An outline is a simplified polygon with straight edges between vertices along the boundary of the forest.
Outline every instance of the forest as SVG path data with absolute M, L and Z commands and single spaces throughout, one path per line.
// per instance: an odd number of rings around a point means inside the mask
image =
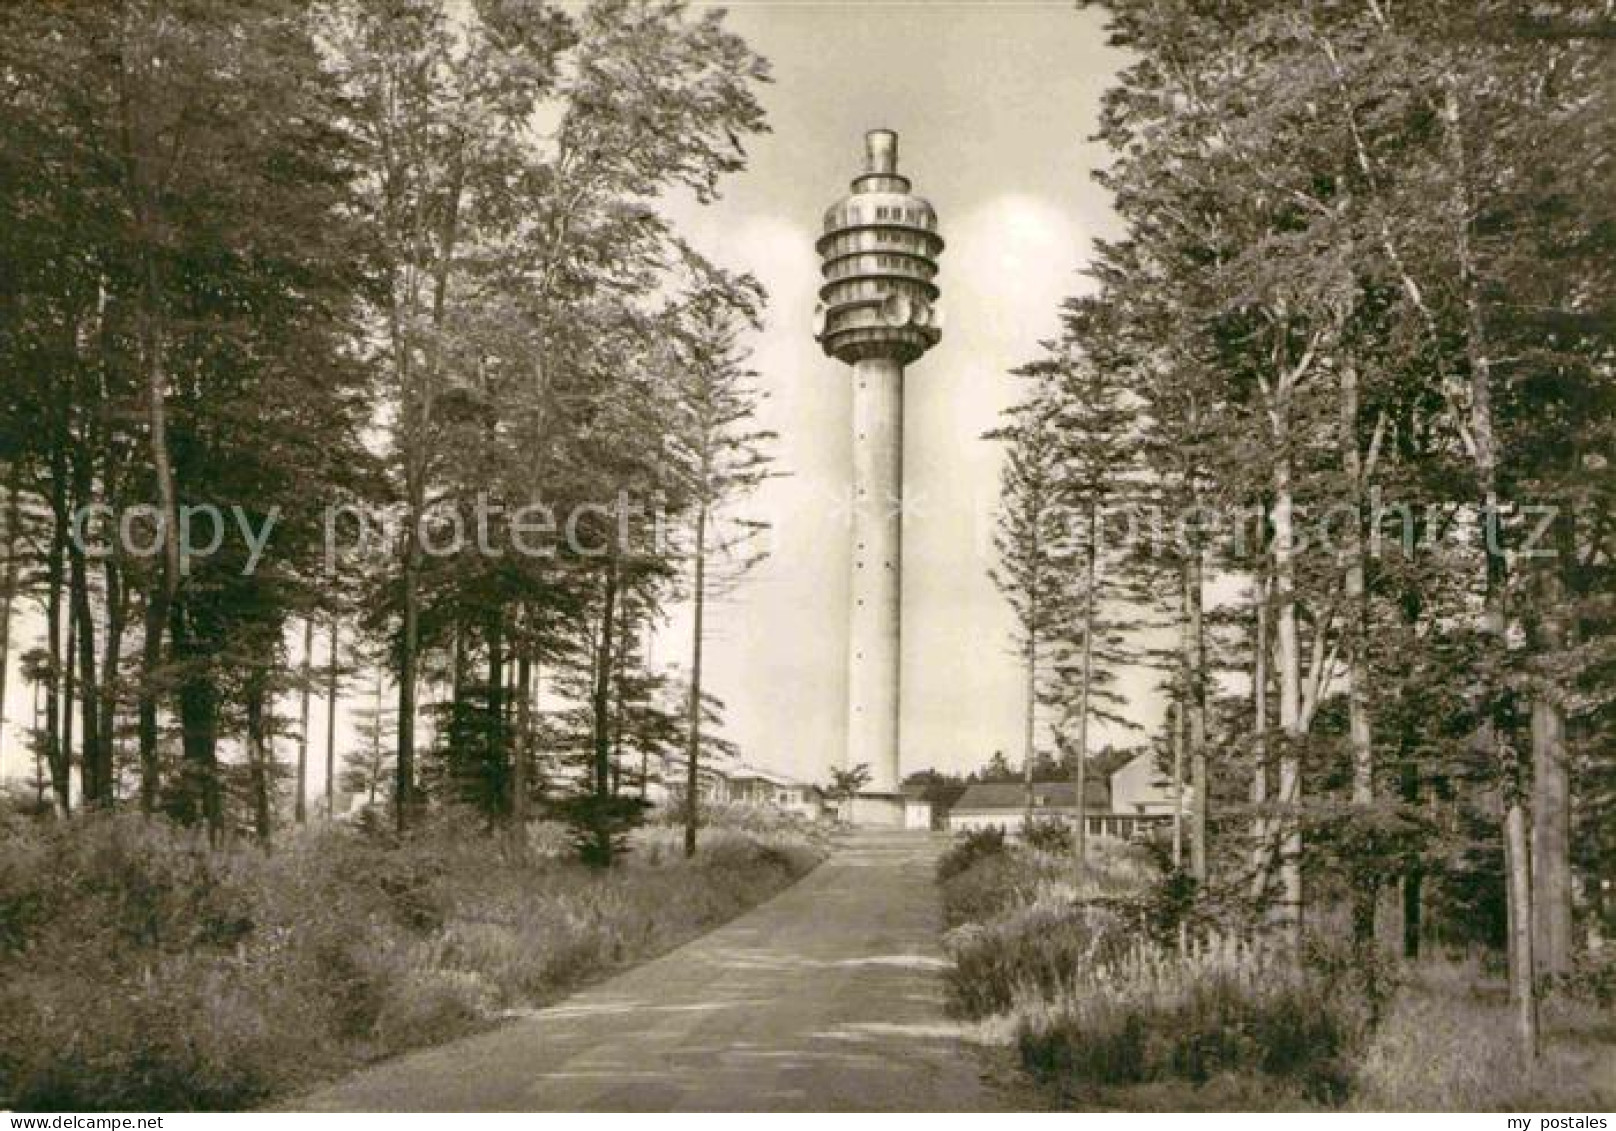
M 768 473 L 743 340 L 764 307 L 759 285 L 702 259 L 662 215 L 671 195 L 711 200 L 764 124 L 756 93 L 768 67 L 709 10 L 607 1 L 576 14 L 515 0 L 455 9 L 433 4 L 8 4 L 4 19 L 4 315 L 5 624 L 23 604 L 43 611 L 43 643 L 23 657 L 22 675 L 35 691 L 39 799 L 58 813 L 125 805 L 225 834 L 273 838 L 285 793 L 305 820 L 312 689 L 352 689 L 368 702 L 358 750 L 325 778 L 378 803 L 403 830 L 436 801 L 466 803 L 496 822 L 520 823 L 534 800 L 585 779 L 573 813 L 603 859 L 662 760 L 704 740 L 684 718 L 721 711 L 698 687 L 670 688 L 643 663 L 644 629 L 670 602 L 724 583 L 687 569 L 719 543 L 733 566 L 746 533 L 714 533 L 713 510 Z M 538 712 L 540 679 L 568 694 L 574 710 Z M 652 538 L 653 518 L 679 536 Z
M 32 771 L 0 797 L 0 1108 L 238 1108 L 273 1102 L 396 1052 L 470 1033 L 667 950 L 771 897 L 831 851 L 826 833 L 778 815 L 699 804 L 706 769 L 735 753 L 702 665 L 713 613 L 764 549 L 741 504 L 776 471 L 750 352 L 768 302 L 759 281 L 701 255 L 670 216 L 717 200 L 763 133 L 769 66 L 712 5 L 681 0 L 233 0 L 11 1 L 0 16 L 0 701 L 30 705 L 0 722 Z M 939 866 L 952 1019 L 998 1035 L 1062 1104 L 1534 1109 L 1609 1101 L 1616 916 L 1616 214 L 1611 3 L 1588 0 L 1077 0 L 1126 56 L 1097 121 L 1118 236 L 1050 254 L 1087 260 L 1050 342 L 1027 341 L 1014 405 L 983 438 L 1004 453 L 993 577 L 1013 610 L 1029 711 L 1025 769 L 1088 781 L 1148 748 L 1177 801 L 1170 842 L 1091 844 L 1086 822 L 960 839 Z M 1141 668 L 1159 683 L 1167 720 L 1147 731 L 1122 687 Z M 647 645 L 676 609 L 690 614 L 674 677 Z M 844 802 L 865 783 L 850 766 L 832 784 Z M 998 754 L 979 780 L 1016 779 Z
M 769 68 L 711 7 L 615 0 L 568 7 L 518 0 L 436 3 L 135 1 L 0 5 L 0 482 L 0 672 L 19 672 L 32 712 L 4 723 L 32 754 L 33 782 L 12 782 L 0 826 L 1 1105 L 235 1107 L 402 1047 L 447 1037 L 671 944 L 763 897 L 818 858 L 801 839 L 710 827 L 723 816 L 672 806 L 613 875 L 654 784 L 674 793 L 696 784 L 702 756 L 723 757 L 722 704 L 701 689 L 700 613 L 679 685 L 646 664 L 647 629 L 674 601 L 702 604 L 750 561 L 749 529 L 717 515 L 770 472 L 746 342 L 766 304 L 759 284 L 698 255 L 667 217 L 669 200 L 712 201 L 765 127 L 758 94 Z M 338 735 L 337 701 L 354 706 L 354 730 Z
M 1125 234 L 1100 246 L 1081 290 L 1062 307 L 1062 332 L 1022 369 L 1023 397 L 991 436 L 1006 445 L 995 579 L 1014 607 L 1039 743 L 1052 742 L 1080 784 L 1099 729 L 1130 726 L 1117 684 L 1129 666 L 1155 669 L 1170 707 L 1161 733 L 1139 733 L 1184 804 L 1167 882 L 1179 917 L 1216 929 L 1276 935 L 1294 950 L 1333 932 L 1406 958 L 1462 952 L 1507 959 L 1515 1047 L 1531 1062 L 1541 1049 L 1540 1004 L 1563 991 L 1609 995 L 1616 823 L 1616 652 L 1612 504 L 1616 499 L 1616 311 L 1611 308 L 1616 227 L 1609 5 L 1358 1 L 1301 5 L 1134 3 L 1105 4 L 1112 34 L 1132 59 L 1106 97 L 1099 133 L 1113 159 L 1097 176 L 1114 195 Z M 1068 850 L 1086 864 L 1081 824 Z

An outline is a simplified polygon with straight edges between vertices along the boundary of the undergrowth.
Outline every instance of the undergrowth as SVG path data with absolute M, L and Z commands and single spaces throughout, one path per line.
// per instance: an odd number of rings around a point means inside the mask
M 1598 979 L 1582 979 L 1595 989 L 1579 997 L 1560 992 L 1544 1004 L 1545 1055 L 1534 1069 L 1522 1069 L 1499 980 L 1481 964 L 1434 960 L 1406 966 L 1327 931 L 1308 938 L 1299 950 L 1258 932 L 1184 921 L 1160 892 L 1171 884 L 1139 850 L 1101 843 L 1091 849 L 1089 867 L 1079 881 L 1065 845 L 1046 837 L 1031 844 L 979 836 L 960 842 L 939 867 L 951 965 L 945 976 L 951 1007 L 990 1036 L 1013 1044 L 1024 1067 L 1067 1104 L 1138 1109 L 1270 1109 L 1331 1108 L 1458 1110 L 1594 1109 L 1611 1103 L 1616 1081 L 1616 1024 L 1598 1000 Z
M 63 825 L 0 816 L 0 1107 L 24 1109 L 135 1110 L 242 1108 L 389 1054 L 469 1033 L 512 1009 L 539 1004 L 628 963 L 655 955 L 763 900 L 811 867 L 820 850 L 798 833 L 708 828 L 697 856 L 686 859 L 671 828 L 642 829 L 626 862 L 605 873 L 575 862 L 557 830 L 536 825 L 525 847 L 445 820 L 403 839 L 328 826 L 287 835 L 270 854 L 245 844 L 213 849 L 197 834 L 133 815 L 76 819 Z

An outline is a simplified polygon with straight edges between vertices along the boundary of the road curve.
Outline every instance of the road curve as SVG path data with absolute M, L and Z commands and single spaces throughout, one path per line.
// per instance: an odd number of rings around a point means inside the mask
M 964 1043 L 943 1014 L 938 902 L 931 871 L 943 841 L 929 833 L 863 832 L 851 835 L 823 865 L 779 896 L 697 940 L 555 1005 L 482 1034 L 400 1057 L 289 1102 L 292 1110 L 346 1111 L 395 1110 L 624 1110 L 997 1110 L 1013 1104 L 1011 1094 L 994 1079 L 1010 1076 L 994 1052 Z

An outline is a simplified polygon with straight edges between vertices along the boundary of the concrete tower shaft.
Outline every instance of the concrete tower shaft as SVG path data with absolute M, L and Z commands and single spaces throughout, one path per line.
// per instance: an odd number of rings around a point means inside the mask
M 853 486 L 846 765 L 869 765 L 871 793 L 896 793 L 900 783 L 899 750 L 901 627 L 903 392 L 904 368 L 941 340 L 936 258 L 944 248 L 933 206 L 912 192 L 910 181 L 898 173 L 898 137 L 888 129 L 867 133 L 864 171 L 852 181 L 850 194 L 827 210 L 818 244 L 824 279 L 814 317 L 815 335 L 827 354 L 852 366 Z
M 898 511 L 903 489 L 903 366 L 895 359 L 869 356 L 854 363 L 852 401 L 853 441 L 852 569 L 849 613 L 846 766 L 868 765 L 871 770 L 871 791 L 894 792 L 899 784 L 899 722 L 901 702 L 901 516 Z

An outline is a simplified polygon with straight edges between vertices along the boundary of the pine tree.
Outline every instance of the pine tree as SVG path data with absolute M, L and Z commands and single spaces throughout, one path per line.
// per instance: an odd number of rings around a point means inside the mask
M 1057 494 L 1058 444 L 1048 389 L 1039 386 L 1032 397 L 1010 410 L 1007 422 L 984 437 L 1006 443 L 994 544 L 998 562 L 989 573 L 1016 618 L 1019 636 L 1014 645 L 1023 665 L 1025 686 L 1023 768 L 1028 816 L 1034 805 L 1033 788 L 1038 757 L 1037 742 L 1039 708 L 1048 676 L 1043 667 L 1051 656 L 1058 603 L 1056 589 L 1062 578 L 1051 559 L 1062 534 Z
M 342 791 L 360 802 L 367 813 L 389 805 L 388 794 L 396 777 L 392 763 L 396 753 L 396 708 L 386 700 L 384 673 L 379 665 L 373 672 L 371 702 L 355 710 L 354 724 L 357 741 L 355 747 L 343 754 L 339 780 Z
M 679 390 L 676 408 L 681 414 L 674 447 L 687 471 L 692 516 L 690 543 L 692 624 L 689 699 L 686 709 L 685 825 L 684 846 L 687 856 L 697 850 L 700 755 L 703 744 L 703 645 L 710 597 L 719 596 L 761 558 L 754 546 L 766 527 L 731 510 L 771 473 L 766 447 L 775 436 L 757 426 L 756 417 L 762 395 L 755 386 L 756 373 L 746 368 L 742 333 L 758 328 L 764 292 L 750 276 L 734 277 L 694 261 L 691 289 L 669 313 L 674 329 L 674 371 Z

